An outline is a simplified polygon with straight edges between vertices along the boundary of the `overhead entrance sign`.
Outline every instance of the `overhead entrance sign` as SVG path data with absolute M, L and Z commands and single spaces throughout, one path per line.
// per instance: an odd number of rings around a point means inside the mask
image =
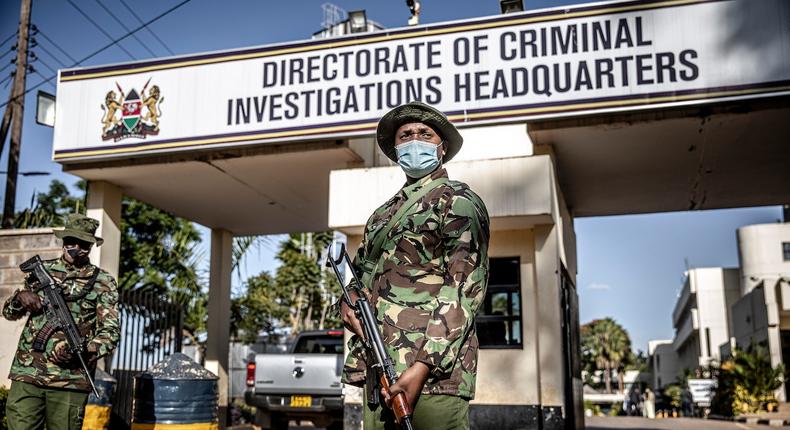
M 783 0 L 643 0 L 591 4 L 379 32 L 325 40 L 300 42 L 115 65 L 62 71 L 59 77 L 53 159 L 64 162 L 230 146 L 372 134 L 378 119 L 390 108 L 412 100 L 422 100 L 443 110 L 460 126 L 703 103 L 720 100 L 789 94 L 790 86 L 790 6 Z

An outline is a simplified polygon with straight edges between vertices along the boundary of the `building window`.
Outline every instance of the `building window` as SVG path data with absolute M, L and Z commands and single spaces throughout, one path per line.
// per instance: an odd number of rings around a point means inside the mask
M 783 242 L 782 245 L 783 253 L 783 257 L 784 261 L 790 261 L 790 242 Z
M 476 319 L 476 326 L 480 347 L 493 349 L 522 348 L 521 299 L 520 268 L 520 261 L 518 257 L 510 257 L 508 258 L 492 258 L 488 261 L 490 265 L 489 280 L 486 295 Z

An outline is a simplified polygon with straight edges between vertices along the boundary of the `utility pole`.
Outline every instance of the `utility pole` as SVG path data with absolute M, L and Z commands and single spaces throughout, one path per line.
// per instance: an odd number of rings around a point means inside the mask
M 27 67 L 27 61 L 31 7 L 31 0 L 21 0 L 20 17 L 17 45 L 16 70 L 10 98 L 5 110 L 11 109 L 11 137 L 10 141 L 4 207 L 2 221 L 2 228 L 12 228 L 15 209 L 16 191 L 24 110 L 24 97 Z

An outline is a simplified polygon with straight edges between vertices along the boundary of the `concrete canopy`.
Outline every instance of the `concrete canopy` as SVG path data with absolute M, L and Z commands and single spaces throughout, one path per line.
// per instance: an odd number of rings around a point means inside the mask
M 281 145 L 242 151 L 224 150 L 185 158 L 133 159 L 110 161 L 100 164 L 66 166 L 66 170 L 89 181 L 105 181 L 117 185 L 126 194 L 181 217 L 197 222 L 210 228 L 227 230 L 234 235 L 274 234 L 327 229 L 329 198 L 329 172 L 359 161 L 359 157 L 342 142 L 333 141 L 302 144 Z
M 780 97 L 766 100 L 613 115 L 613 114 L 528 124 L 529 135 L 536 145 L 550 145 L 556 157 L 560 185 L 572 214 L 578 217 L 774 205 L 790 203 L 790 121 L 790 98 Z

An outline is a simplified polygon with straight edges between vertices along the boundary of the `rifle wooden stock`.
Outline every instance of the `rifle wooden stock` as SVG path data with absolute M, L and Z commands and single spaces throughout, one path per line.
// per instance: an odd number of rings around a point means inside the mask
M 404 418 L 408 419 L 412 416 L 412 411 L 404 392 L 400 392 L 395 396 L 391 398 L 390 406 L 395 416 L 396 420 L 399 424 L 403 424 Z M 386 377 L 383 374 L 380 379 L 382 385 L 388 393 L 390 390 L 390 385 Z

